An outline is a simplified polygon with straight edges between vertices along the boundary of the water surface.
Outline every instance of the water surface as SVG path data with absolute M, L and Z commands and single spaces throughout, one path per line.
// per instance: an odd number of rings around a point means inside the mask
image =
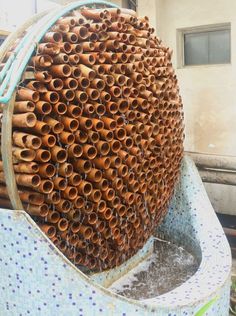
M 109 289 L 123 296 L 139 300 L 151 298 L 165 293 L 179 286 L 193 275 L 197 271 L 199 264 L 197 259 L 193 255 L 183 248 L 172 243 L 155 240 L 154 247 L 154 252 L 146 259 L 124 276 L 112 284 Z

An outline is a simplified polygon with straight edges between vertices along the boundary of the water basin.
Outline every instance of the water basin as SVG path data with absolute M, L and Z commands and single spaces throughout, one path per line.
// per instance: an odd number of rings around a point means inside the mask
M 191 277 L 197 270 L 199 266 L 199 259 L 182 247 L 168 241 L 154 240 L 154 250 L 150 256 L 149 256 L 124 276 L 112 284 L 109 288 L 112 291 L 125 297 L 140 300 L 154 297 L 170 291 L 179 286 Z

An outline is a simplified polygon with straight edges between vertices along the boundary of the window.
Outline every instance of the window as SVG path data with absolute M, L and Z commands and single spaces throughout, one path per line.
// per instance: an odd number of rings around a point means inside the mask
M 230 44 L 230 25 L 224 25 L 213 26 L 209 27 L 198 27 L 189 29 L 179 30 L 181 37 L 182 54 L 181 53 L 182 66 L 202 65 L 217 64 L 225 64 L 230 63 L 231 59 Z
M 4 41 L 6 37 L 7 36 L 1 36 L 0 34 L 0 47 Z
M 128 0 L 128 4 L 127 8 L 131 9 L 135 11 L 137 10 L 137 1 L 135 0 Z

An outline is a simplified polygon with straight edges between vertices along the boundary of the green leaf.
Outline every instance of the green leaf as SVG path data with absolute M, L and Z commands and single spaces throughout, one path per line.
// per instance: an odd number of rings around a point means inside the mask
M 218 297 L 216 297 L 214 298 L 204 305 L 195 315 L 196 316 L 203 316 L 208 309 L 217 301 Z

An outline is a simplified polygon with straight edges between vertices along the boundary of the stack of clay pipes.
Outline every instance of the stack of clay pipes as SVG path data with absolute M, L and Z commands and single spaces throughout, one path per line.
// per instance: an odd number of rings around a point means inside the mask
M 183 152 L 183 123 L 182 104 L 176 77 L 171 62 L 171 51 L 163 46 L 159 38 L 154 35 L 154 30 L 149 25 L 148 18 L 138 18 L 134 11 L 122 9 L 93 9 L 83 8 L 59 19 L 45 35 L 37 47 L 26 69 L 26 73 L 33 73 L 33 78 L 23 77 L 17 89 L 13 118 L 12 151 L 15 175 L 20 198 L 26 211 L 59 249 L 76 265 L 95 270 L 103 270 L 119 265 L 133 255 L 143 246 L 165 214 L 178 176 Z M 10 207 L 2 165 L 0 161 L 0 207 Z

